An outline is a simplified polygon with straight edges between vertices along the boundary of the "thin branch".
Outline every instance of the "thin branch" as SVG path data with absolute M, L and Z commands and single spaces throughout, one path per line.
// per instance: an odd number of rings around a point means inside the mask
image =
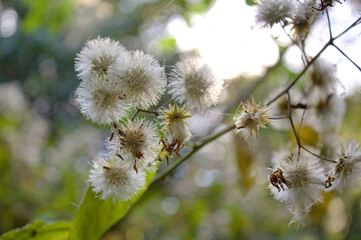
M 299 128 L 298 132 L 300 133 L 302 126 L 304 118 L 307 108 L 305 109 L 303 110 L 305 111 L 303 111 L 301 119 Z
M 334 44 L 331 45 L 333 46 L 345 57 L 356 67 L 357 67 L 360 72 L 361 70 L 360 66 L 357 65 L 351 58 L 346 55 L 348 54 L 346 54 L 338 47 Z
M 329 31 L 330 39 L 333 39 L 332 31 L 331 26 L 330 16 L 329 15 L 328 8 L 326 8 L 326 13 L 327 17 L 328 27 Z
M 133 122 L 138 113 L 142 112 L 147 113 L 153 114 L 157 116 L 159 116 L 159 112 L 157 111 L 144 110 L 144 109 L 137 108 L 137 112 L 133 115 L 132 120 Z
M 361 23 L 361 17 L 360 17 L 347 28 L 341 33 L 332 39 L 335 40 L 340 37 L 347 32 L 352 28 Z
M 317 59 L 325 50 L 332 42 L 333 41 L 329 41 L 316 55 L 306 66 L 298 76 L 290 83 L 286 89 L 285 89 L 275 97 L 269 101 L 266 105 L 267 107 L 279 98 L 284 94 L 288 92 L 296 83 L 303 75 L 307 70 Z
M 289 91 L 287 91 L 288 103 L 287 101 L 288 109 L 288 114 L 290 122 L 294 136 L 295 136 L 298 148 L 298 153 L 297 157 L 298 156 L 300 155 L 301 143 L 298 133 L 296 131 L 292 117 L 291 101 L 291 97 L 290 96 Z
M 317 157 L 321 159 L 322 160 L 329 161 L 327 162 L 337 163 L 337 161 L 329 159 L 325 157 L 319 155 L 315 153 L 314 153 L 303 146 L 301 144 L 301 148 L 312 155 Z
M 281 26 L 283 30 L 288 37 L 292 42 L 295 45 L 299 48 L 304 57 L 304 59 L 306 62 L 306 63 L 303 61 L 306 66 L 309 61 L 304 49 L 294 40 L 286 30 L 282 24 L 281 25 Z
M 152 181 L 150 185 L 150 186 L 157 182 L 163 178 L 171 172 L 176 168 L 182 163 L 188 159 L 195 153 L 198 151 L 207 144 L 229 132 L 235 129 L 236 127 L 233 123 L 232 125 L 228 127 L 224 130 L 208 138 L 201 143 L 202 144 L 196 145 L 194 146 L 191 152 L 190 152 L 185 156 L 177 162 L 172 166 L 168 168 L 162 173 L 157 174 Z
M 269 119 L 274 120 L 284 119 L 288 119 L 290 117 L 288 116 L 278 116 L 274 117 L 270 117 Z

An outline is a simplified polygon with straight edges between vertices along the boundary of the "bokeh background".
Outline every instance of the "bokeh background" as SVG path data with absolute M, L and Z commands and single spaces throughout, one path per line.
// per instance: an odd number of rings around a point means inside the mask
M 251 92 L 257 101 L 263 101 L 270 95 L 274 94 L 302 69 L 300 53 L 280 28 L 263 29 L 254 22 L 254 2 L 241 0 L 106 0 L 15 0 L 0 2 L 0 234 L 38 219 L 46 221 L 71 220 L 89 184 L 86 182 L 91 160 L 98 153 L 104 151 L 104 139 L 110 135 L 109 128 L 96 126 L 85 120 L 74 105 L 74 92 L 79 82 L 74 71 L 74 59 L 85 41 L 100 36 L 108 36 L 119 41 L 129 49 L 141 49 L 156 56 L 168 70 L 183 54 L 197 54 L 206 60 L 226 83 L 218 106 L 190 119 L 190 125 L 195 142 L 232 122 L 232 116 L 241 100 L 250 98 Z M 296 147 L 291 131 L 269 128 L 262 131 L 259 140 L 249 143 L 232 134 L 228 134 L 205 147 L 144 195 L 127 216 L 106 233 L 104 239 L 295 239 L 361 239 L 361 187 L 343 194 L 331 193 L 325 194 L 323 203 L 315 205 L 303 225 L 288 225 L 291 216 L 287 209 L 271 197 L 267 186 L 268 170 L 276 152 Z M 356 139 L 361 143 L 360 72 L 334 49 L 329 49 L 321 56 L 337 66 L 337 75 L 340 81 L 337 91 L 348 103 L 342 123 L 332 133 L 342 140 Z M 360 14 L 360 1 L 348 1 L 336 5 L 330 12 L 334 32 L 340 32 L 354 21 Z M 325 15 L 319 14 L 306 43 L 306 51 L 311 54 L 316 53 L 328 39 L 328 30 Z M 349 56 L 360 65 L 361 29 L 358 25 L 337 42 Z M 301 137 L 310 145 L 317 145 L 322 136 L 311 127 L 301 130 Z M 306 76 L 296 88 L 301 87 L 308 81 Z M 168 100 L 166 95 L 161 102 Z

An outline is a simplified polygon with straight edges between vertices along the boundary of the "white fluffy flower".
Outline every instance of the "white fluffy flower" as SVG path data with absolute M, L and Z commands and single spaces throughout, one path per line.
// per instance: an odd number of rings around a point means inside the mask
M 359 186 L 361 179 L 361 151 L 359 145 L 356 141 L 351 141 L 347 146 L 346 150 L 342 148 L 340 156 L 337 165 L 334 170 L 332 175 L 335 179 L 333 183 L 332 182 L 333 187 L 336 191 L 343 192 L 353 188 L 354 187 Z
M 311 74 L 310 76 L 312 85 L 311 84 L 310 89 L 314 91 L 314 90 L 318 91 L 318 93 L 325 97 L 330 94 L 334 93 L 336 85 L 338 82 L 338 80 L 336 76 L 336 66 L 331 64 L 326 61 L 322 60 L 318 60 L 313 64 Z
M 148 108 L 153 105 L 157 104 L 162 94 L 164 93 L 167 82 L 164 68 L 160 66 L 158 61 L 152 56 L 148 54 L 145 54 L 141 51 L 138 50 L 130 53 L 117 70 L 117 81 L 126 95 L 127 100 L 133 103 L 133 105 L 137 107 Z
M 89 181 L 93 187 L 93 191 L 100 194 L 100 198 L 104 200 L 111 198 L 115 201 L 125 201 L 130 199 L 136 195 L 145 185 L 145 173 L 141 171 L 137 173 L 119 160 L 112 158 L 107 160 L 103 158 L 99 157 L 93 161 L 93 167 L 90 171 L 89 177 Z
M 318 12 L 313 9 L 315 1 L 313 0 L 306 0 L 302 2 L 300 1 L 299 0 L 297 5 L 298 7 L 294 17 L 292 20 L 292 29 L 294 37 L 303 41 L 305 40 L 313 23 L 317 16 Z
M 93 39 L 86 42 L 80 53 L 78 53 L 76 58 L 75 65 L 75 69 L 78 73 L 77 75 L 80 80 L 86 81 L 90 83 L 100 81 L 100 82 L 107 81 L 112 81 L 116 78 L 115 71 L 122 63 L 125 57 L 129 54 L 125 48 L 118 42 L 108 38 L 104 38 L 98 37 L 97 39 Z
M 157 158 L 156 152 L 159 145 L 159 138 L 156 132 L 155 126 L 151 123 L 144 120 L 136 120 L 132 121 L 129 121 L 117 129 L 116 137 L 111 141 L 109 141 L 107 146 L 110 151 L 112 155 L 116 155 L 124 160 L 128 165 L 132 165 L 137 172 L 137 164 L 140 164 L 141 167 L 147 167 L 149 162 L 153 162 L 153 160 Z
M 256 21 L 256 22 L 261 24 L 265 27 L 272 27 L 274 24 L 281 23 L 285 24 L 289 20 L 293 18 L 297 12 L 297 4 L 296 6 L 297 1 L 293 0 L 264 0 L 257 6 Z
M 238 114 L 234 116 L 234 119 L 236 127 L 236 134 L 240 133 L 242 137 L 246 140 L 250 137 L 254 137 L 258 136 L 259 128 L 265 128 L 265 125 L 270 122 L 271 115 L 266 114 L 271 109 L 268 107 L 260 105 L 262 104 L 257 104 L 253 98 L 252 100 L 252 104 L 248 102 L 242 104 L 243 111 Z
M 125 101 L 122 92 L 119 88 L 115 87 L 111 84 L 103 84 L 99 82 L 95 82 L 94 84 L 90 85 L 85 82 L 82 82 L 75 92 L 76 98 L 76 103 L 82 114 L 88 119 L 96 123 L 101 124 L 109 124 L 112 122 L 116 122 L 125 116 L 129 106 Z
M 202 63 L 199 58 L 184 58 L 184 59 L 176 63 L 175 67 L 172 74 L 171 82 L 169 85 L 172 96 L 182 103 L 185 103 L 187 107 L 197 110 L 202 111 L 211 106 L 216 104 L 219 96 L 221 92 L 223 84 L 223 80 L 217 78 L 209 66 L 209 65 Z
M 294 216 L 290 223 L 302 220 L 305 215 L 310 211 L 313 204 L 322 201 L 322 192 L 324 189 L 325 180 L 324 171 L 316 161 L 300 156 L 297 160 L 297 156 L 293 156 L 291 159 L 280 161 L 280 164 L 274 169 L 274 173 L 270 177 L 271 183 L 269 187 L 274 198 L 279 201 L 286 204 L 287 207 Z M 285 187 L 285 181 L 289 186 Z M 281 181 L 277 181 L 276 177 Z M 281 173 L 276 171 L 281 170 Z
M 344 115 L 346 111 L 346 103 L 343 98 L 334 94 L 330 94 L 325 97 L 321 94 L 313 95 L 317 96 L 315 100 L 310 99 L 310 104 L 312 108 L 310 114 L 307 115 L 311 117 L 311 121 L 314 127 L 317 131 L 322 132 L 335 128 L 341 125 Z

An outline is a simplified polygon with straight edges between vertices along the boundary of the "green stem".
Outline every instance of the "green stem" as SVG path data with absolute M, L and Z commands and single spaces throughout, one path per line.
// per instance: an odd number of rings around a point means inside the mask
M 190 152 L 185 156 L 177 162 L 172 166 L 167 168 L 164 172 L 161 172 L 155 176 L 155 177 L 150 185 L 150 186 L 154 184 L 163 178 L 171 172 L 176 168 L 182 163 L 187 160 L 194 154 L 207 144 L 229 132 L 235 129 L 236 127 L 233 123 L 232 125 L 228 127 L 224 130 L 210 137 L 205 140 L 199 145 L 194 146 L 191 152 Z

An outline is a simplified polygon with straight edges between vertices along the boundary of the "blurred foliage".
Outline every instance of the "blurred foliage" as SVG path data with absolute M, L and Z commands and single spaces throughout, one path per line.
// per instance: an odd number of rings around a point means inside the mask
M 23 27 L 25 32 L 29 33 L 40 28 L 43 25 L 50 30 L 55 33 L 62 29 L 66 23 L 68 23 L 73 13 L 73 0 L 57 0 L 53 1 L 41 0 L 34 1 L 30 0 L 23 0 L 27 7 L 27 12 L 25 17 L 23 21 Z
M 46 240 L 50 239 L 57 240 L 64 240 L 68 238 L 71 222 L 61 222 L 53 223 L 49 224 L 41 221 L 36 220 L 20 229 L 17 229 L 3 235 L 0 239 L 3 240 L 41 240 Z
M 156 1 L 148 0 L 94 1 L 76 0 L 55 1 L 37 0 L 1 1 L 1 8 L 14 8 L 19 16 L 17 32 L 13 35 L 0 40 L 0 88 L 15 82 L 22 99 L 18 109 L 14 112 L 4 110 L 2 101 L 0 108 L 0 234 L 29 223 L 23 228 L 4 234 L 1 239 L 66 239 L 70 226 L 68 222 L 49 224 L 45 222 L 61 219 L 71 221 L 86 190 L 86 182 L 90 159 L 100 150 L 104 148 L 103 141 L 108 134 L 104 128 L 91 125 L 85 121 L 74 105 L 73 95 L 78 82 L 73 68 L 75 55 L 87 39 L 100 35 L 118 39 L 130 49 L 139 48 L 154 54 L 171 65 L 180 57 L 176 50 L 176 40 L 165 32 L 167 21 L 173 16 L 182 16 L 189 25 L 192 14 L 202 14 L 210 8 L 214 1 L 206 0 L 166 0 Z M 154 187 L 139 200 L 129 214 L 104 235 L 103 239 L 281 239 L 358 239 L 361 235 L 360 190 L 355 190 L 343 195 L 327 194 L 323 203 L 314 207 L 308 219 L 308 223 L 297 230 L 297 226 L 287 227 L 290 215 L 285 208 L 271 197 L 267 189 L 267 170 L 264 166 L 270 166 L 272 150 L 284 147 L 292 149 L 295 145 L 294 139 L 291 146 L 283 146 L 292 133 L 288 131 L 279 131 L 271 129 L 261 131 L 263 141 L 251 145 L 231 135 L 213 143 L 184 163 L 168 178 Z M 361 142 L 361 134 L 355 134 L 361 126 L 360 96 L 348 98 L 348 109 L 341 130 L 343 139 L 355 138 Z M 295 74 L 286 68 L 281 60 L 253 94 L 257 100 L 269 94 L 269 89 L 282 85 L 284 79 L 292 78 Z M 86 218 L 98 204 L 108 204 L 107 210 L 119 218 L 129 210 L 122 206 L 112 209 L 109 202 L 104 203 L 87 192 L 91 201 L 86 209 L 79 209 L 85 215 L 74 219 Z M 227 94 L 232 98 L 253 84 L 254 79 L 240 78 L 239 82 L 230 80 Z M 302 140 L 312 146 L 318 136 L 314 130 L 304 125 L 301 132 Z M 226 115 L 223 120 L 207 130 L 211 132 L 217 126 L 232 121 Z M 82 230 L 92 234 L 96 229 L 86 228 L 87 222 L 82 222 Z M 238 103 L 231 105 L 231 112 L 236 110 Z M 11 97 L 5 105 L 11 107 Z M 98 230 L 97 235 L 103 234 L 104 229 Z M 246 0 L 247 4 L 253 5 L 254 1 Z M 114 218 L 110 218 L 108 224 L 115 222 Z

